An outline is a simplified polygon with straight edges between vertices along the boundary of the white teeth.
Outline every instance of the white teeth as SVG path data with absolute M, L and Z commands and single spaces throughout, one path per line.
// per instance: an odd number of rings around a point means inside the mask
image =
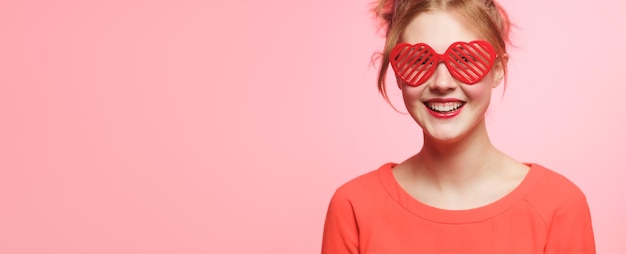
M 465 104 L 462 102 L 429 102 L 425 104 L 431 109 L 435 111 L 442 112 L 447 112 L 455 110 L 459 108 Z

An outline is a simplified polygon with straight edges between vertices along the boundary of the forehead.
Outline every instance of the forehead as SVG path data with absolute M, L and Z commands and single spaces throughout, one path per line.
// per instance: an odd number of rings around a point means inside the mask
M 425 43 L 431 46 L 436 51 L 440 53 L 444 52 L 452 43 L 459 41 L 467 42 L 480 39 L 463 18 L 459 15 L 450 11 L 431 11 L 419 15 L 412 19 L 402 34 L 401 41 L 413 44 L 418 43 Z

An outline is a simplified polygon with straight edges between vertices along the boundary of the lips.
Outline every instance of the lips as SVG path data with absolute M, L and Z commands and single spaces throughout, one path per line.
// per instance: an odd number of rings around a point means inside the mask
M 424 103 L 430 114 L 438 118 L 449 118 L 453 117 L 457 115 L 462 111 L 463 107 L 466 103 L 466 102 L 460 100 L 454 99 L 434 99 L 423 102 Z

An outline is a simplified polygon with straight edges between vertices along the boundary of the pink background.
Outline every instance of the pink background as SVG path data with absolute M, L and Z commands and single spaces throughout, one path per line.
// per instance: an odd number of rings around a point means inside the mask
M 395 113 L 376 92 L 375 69 L 368 65 L 372 53 L 382 47 L 382 39 L 376 35 L 367 9 L 370 1 L 342 0 L 302 1 L 280 0 L 258 1 L 154 1 L 2 0 L 0 8 L 0 253 L 319 253 L 324 216 L 330 196 L 339 185 L 386 162 L 402 160 L 420 148 L 420 128 L 406 115 Z M 626 1 L 612 0 L 594 4 L 586 0 L 552 1 L 535 0 L 523 1 L 502 0 L 515 24 L 508 89 L 501 100 L 502 88 L 496 91 L 488 119 L 492 140 L 503 150 L 522 161 L 541 163 L 570 178 L 587 194 L 595 227 L 598 253 L 626 253 L 626 172 L 624 107 L 626 43 Z M 391 89 L 392 101 L 402 109 L 398 90 Z

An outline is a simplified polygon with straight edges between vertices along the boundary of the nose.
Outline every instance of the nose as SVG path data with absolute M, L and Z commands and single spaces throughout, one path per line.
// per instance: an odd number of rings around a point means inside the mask
M 428 87 L 432 90 L 444 93 L 454 90 L 456 88 L 457 84 L 453 77 L 451 75 L 445 64 L 443 62 L 439 62 L 433 75 L 431 78 L 432 79 Z

